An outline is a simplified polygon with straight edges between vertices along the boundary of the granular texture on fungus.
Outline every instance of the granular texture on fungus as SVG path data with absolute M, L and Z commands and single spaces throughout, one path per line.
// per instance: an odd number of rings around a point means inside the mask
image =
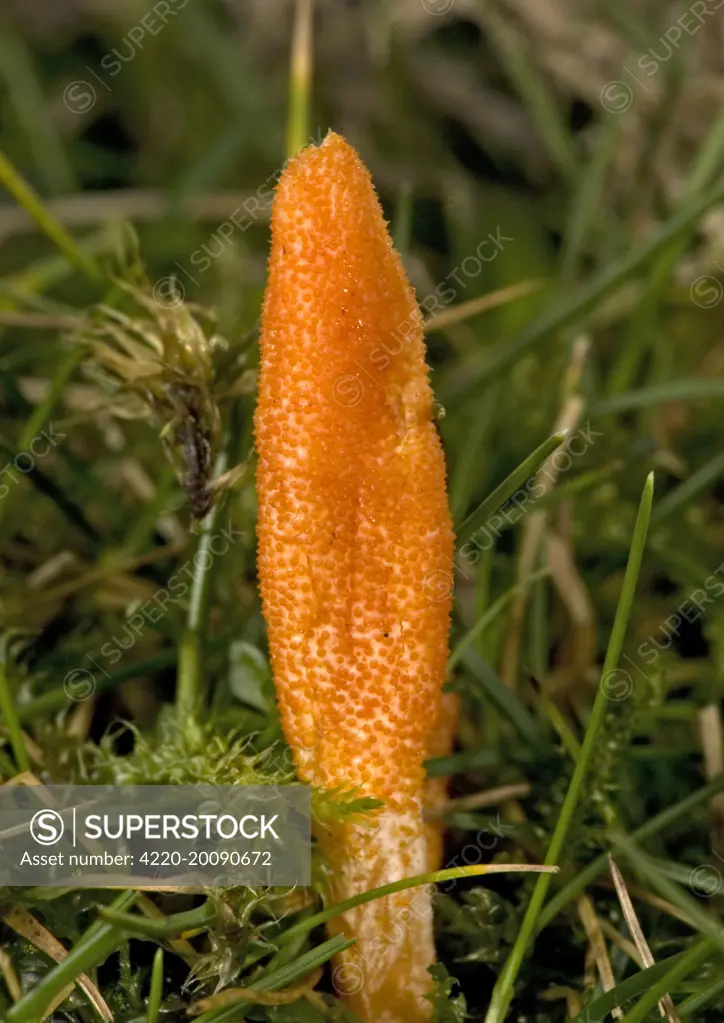
M 362 823 L 336 823 L 318 836 L 330 867 L 330 901 L 428 870 L 428 837 L 422 818 L 424 763 L 439 714 L 447 654 L 452 582 L 453 536 L 447 501 L 443 453 L 434 420 L 419 308 L 389 235 L 369 174 L 355 151 L 338 135 L 330 133 L 319 147 L 311 146 L 290 162 L 279 181 L 272 217 L 272 246 L 262 320 L 259 395 L 256 417 L 259 577 L 282 725 L 302 780 L 327 790 L 355 789 L 386 804 Z M 409 1023 L 429 1017 L 427 966 L 434 960 L 430 893 L 414 889 L 366 905 L 330 923 L 330 932 L 353 935 L 358 943 L 338 961 L 333 977 L 340 993 L 367 1023 Z

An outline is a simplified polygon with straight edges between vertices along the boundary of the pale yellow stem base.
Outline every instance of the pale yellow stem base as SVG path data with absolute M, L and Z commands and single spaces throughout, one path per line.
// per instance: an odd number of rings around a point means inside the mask
M 373 901 L 330 921 L 328 927 L 330 935 L 342 934 L 356 938 L 356 945 L 337 958 L 333 974 L 333 982 L 338 995 L 366 1023 L 424 1023 L 431 1016 L 432 1004 L 424 997 L 431 989 L 432 981 L 427 969 L 435 960 L 433 936 L 432 886 L 421 886 Z M 420 807 L 404 813 L 384 812 L 365 825 L 337 824 L 321 840 L 332 869 L 331 898 L 336 902 L 383 885 L 426 872 L 428 868 L 428 844 Z

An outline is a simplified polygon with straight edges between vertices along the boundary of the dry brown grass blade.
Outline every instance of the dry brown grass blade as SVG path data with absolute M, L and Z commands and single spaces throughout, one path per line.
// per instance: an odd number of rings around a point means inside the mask
M 699 729 L 704 758 L 705 776 L 709 782 L 724 772 L 724 752 L 722 740 L 722 715 L 718 704 L 709 704 L 699 710 Z M 710 804 L 712 850 L 719 857 L 724 857 L 724 794 L 720 793 L 712 797 Z
M 430 317 L 423 325 L 425 333 L 429 333 L 446 329 L 464 322 L 482 313 L 505 304 L 530 293 L 540 287 L 543 282 L 536 280 L 519 282 L 497 290 L 485 295 L 456 305 Z
M 69 953 L 57 938 L 24 908 L 16 906 L 2 913 L 2 919 L 8 926 L 57 963 L 61 963 Z M 96 986 L 86 974 L 80 974 L 74 983 L 81 988 L 103 1020 L 113 1023 L 113 1014 Z M 66 991 L 61 1001 L 67 997 Z
M 167 216 L 170 208 L 168 194 L 159 190 L 149 188 L 91 192 L 70 195 L 57 199 L 46 200 L 46 204 L 56 218 L 67 227 L 84 228 L 125 219 L 137 222 L 151 222 Z M 253 194 L 228 191 L 201 193 L 179 201 L 185 217 L 198 221 L 216 222 L 226 220 L 230 210 L 241 209 L 243 203 L 255 199 Z M 37 227 L 23 208 L 6 204 L 0 216 L 0 241 L 18 234 L 35 232 Z M 267 219 L 269 210 L 263 205 L 257 216 Z
M 38 778 L 32 773 L 26 771 L 14 776 L 1 784 L 9 786 L 23 785 L 28 786 L 39 786 L 42 784 Z
M 630 884 L 626 887 L 630 895 L 635 897 L 650 906 L 661 911 L 691 928 L 696 930 L 695 925 L 689 916 L 683 911 L 667 900 L 648 891 L 644 888 L 635 884 Z M 607 879 L 595 882 L 597 886 L 604 887 L 612 887 L 611 883 Z
M 290 1004 L 303 997 L 317 985 L 322 976 L 322 967 L 317 967 L 298 983 L 278 992 L 256 990 L 252 987 L 239 987 L 229 988 L 194 1003 L 187 1010 L 189 1015 L 197 1015 L 242 1001 L 247 1001 L 266 1006 L 276 1006 Z
M 610 852 L 608 858 L 612 878 L 625 920 L 645 968 L 653 966 L 655 962 L 638 919 L 625 882 L 621 873 Z M 667 1023 L 681 1023 L 669 993 L 668 993 L 659 1000 L 659 1008 L 661 1016 L 667 1019 Z
M 183 551 L 184 544 L 171 543 L 135 558 L 120 562 L 91 569 L 79 576 L 42 593 L 32 593 L 32 599 L 36 604 L 40 601 L 45 602 L 50 602 L 62 599 L 76 593 L 81 590 L 106 581 L 112 577 L 134 572 L 139 568 L 154 563 L 165 558 L 172 558 Z
M 564 537 L 552 530 L 547 535 L 547 558 L 553 584 L 571 620 L 572 632 L 571 643 L 572 651 L 565 671 L 567 687 L 574 685 L 581 676 L 585 676 L 595 662 L 595 612 L 588 590 L 575 564 L 574 553 L 570 537 Z
M 599 923 L 602 931 L 608 939 L 626 954 L 637 966 L 640 970 L 644 968 L 642 959 L 635 945 L 629 940 L 620 934 L 614 925 L 608 920 L 599 918 Z
M 517 582 L 520 588 L 510 606 L 501 663 L 501 678 L 506 686 L 515 687 L 517 682 L 520 651 L 522 647 L 521 638 L 528 596 L 526 581 L 534 573 L 547 527 L 548 517 L 546 511 L 533 509 L 527 515 L 523 523 L 517 570 Z M 566 390 L 562 406 L 555 425 L 554 432 L 567 431 L 571 433 L 577 428 L 585 406 L 584 401 L 578 391 L 590 343 L 589 338 L 581 337 L 574 343 L 567 375 Z M 561 449 L 557 449 L 546 461 L 536 475 L 536 483 L 543 487 L 541 497 L 555 486 L 559 473 L 555 459 Z
M 234 487 L 240 482 L 249 470 L 254 449 L 253 447 L 248 456 L 243 462 L 226 472 L 212 480 L 209 485 L 209 491 L 213 494 L 218 494 Z
M 612 990 L 616 985 L 604 936 L 593 904 L 589 896 L 583 895 L 578 900 L 578 913 L 585 930 L 596 964 L 601 983 L 605 992 Z M 624 1012 L 617 1006 L 612 1009 L 612 1015 L 616 1018 L 622 1018 Z
M 0 969 L 13 1002 L 18 1001 L 22 996 L 22 989 L 12 962 L 8 954 L 0 947 Z
M 565 999 L 567 1003 L 567 1012 L 569 1019 L 573 1019 L 583 1011 L 583 1005 L 580 992 L 571 987 L 559 985 L 555 985 L 540 994 L 540 998 L 545 1001 L 556 1001 L 561 999 Z
M 25 328 L 37 330 L 73 330 L 78 329 L 83 320 L 77 316 L 65 316 L 57 314 L 50 314 L 0 310 L 0 326 Z
M 424 815 L 426 821 L 441 820 L 454 811 L 468 811 L 499 804 L 509 799 L 514 799 L 527 796 L 531 790 L 531 785 L 527 782 L 521 782 L 492 788 L 476 793 L 446 800 L 443 804 L 433 809 L 427 809 Z
M 44 764 L 45 757 L 42 749 L 27 732 L 21 731 L 25 747 L 31 761 L 38 766 Z M 5 740 L 8 736 L 8 731 L 4 725 L 0 729 L 0 735 Z
M 66 724 L 66 735 L 75 739 L 81 742 L 85 742 L 88 737 L 95 713 L 97 705 L 97 695 L 93 694 L 89 698 L 82 701 L 72 710 L 68 717 Z
M 74 984 L 69 984 L 60 991 L 53 999 L 48 1006 L 41 1022 L 42 1023 L 46 1020 L 50 1020 L 52 1022 L 55 1011 L 69 996 L 72 992 L 74 988 Z

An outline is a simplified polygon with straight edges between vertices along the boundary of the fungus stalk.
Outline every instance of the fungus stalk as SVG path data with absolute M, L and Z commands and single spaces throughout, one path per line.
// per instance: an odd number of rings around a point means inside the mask
M 430 749 L 439 750 L 441 697 L 447 656 L 452 583 L 453 535 L 447 500 L 443 453 L 433 418 L 433 400 L 426 367 L 421 316 L 398 254 L 394 251 L 371 180 L 358 155 L 340 136 L 330 133 L 320 147 L 310 146 L 292 160 L 279 180 L 272 217 L 272 243 L 262 321 L 259 397 L 254 426 L 258 453 L 259 576 L 282 726 L 302 780 L 327 791 L 350 791 L 382 801 L 384 807 L 360 818 L 335 821 L 317 834 L 329 867 L 328 898 L 332 902 L 432 869 L 440 846 L 423 822 L 424 760 Z M 430 1017 L 428 966 L 434 961 L 430 893 L 425 889 L 411 889 L 362 906 L 330 922 L 330 931 L 357 939 L 335 968 L 334 981 L 339 992 L 365 1023 L 412 1023 Z

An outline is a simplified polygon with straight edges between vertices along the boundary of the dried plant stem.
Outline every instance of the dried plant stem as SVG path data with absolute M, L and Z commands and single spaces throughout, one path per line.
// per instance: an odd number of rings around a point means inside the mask
M 5 924 L 41 951 L 56 963 L 61 963 L 68 957 L 68 952 L 59 940 L 30 913 L 20 906 L 9 909 L 1 915 Z M 86 973 L 80 973 L 75 979 L 75 983 L 83 990 L 101 1018 L 108 1023 L 112 1023 L 113 1015 L 97 987 Z M 56 1006 L 67 997 L 68 989 L 63 987 L 62 998 L 54 1000 Z M 72 991 L 74 985 L 70 984 L 68 988 Z M 50 1010 L 50 1006 L 46 1010 L 46 1015 Z
M 705 778 L 712 780 L 724 773 L 724 755 L 722 743 L 722 717 L 719 705 L 714 702 L 701 708 L 699 712 L 699 730 L 704 760 Z M 712 848 L 717 856 L 724 856 L 724 796 L 720 793 L 712 797 L 710 804 L 710 812 L 712 839 Z
M 425 811 L 425 817 L 426 821 L 442 820 L 451 813 L 458 811 L 469 811 L 501 803 L 509 799 L 519 798 L 529 795 L 531 791 L 531 785 L 527 782 L 520 782 L 489 789 L 469 795 L 450 799 L 440 806 Z
M 537 280 L 526 280 L 512 284 L 471 300 L 457 304 L 430 317 L 424 324 L 425 333 L 444 330 L 450 327 L 466 321 L 485 312 L 527 295 L 540 287 L 542 282 Z
M 601 926 L 592 901 L 588 896 L 582 895 L 578 901 L 578 909 L 579 915 L 589 941 L 589 945 L 594 955 L 599 975 L 604 991 L 609 991 L 615 987 L 615 980 Z M 618 1006 L 612 1010 L 612 1015 L 617 1018 L 621 1018 L 624 1014 Z
M 528 581 L 536 568 L 547 526 L 548 517 L 546 510 L 532 510 L 525 520 L 518 562 L 517 578 L 521 588 L 511 605 L 501 666 L 501 678 L 506 685 L 514 687 L 517 681 L 522 633 L 529 589 Z M 556 424 L 556 431 L 568 434 L 576 429 L 584 408 L 584 402 L 578 391 L 589 344 L 586 338 L 580 338 L 574 344 L 568 375 L 564 403 Z M 547 493 L 555 484 L 559 473 L 552 454 L 538 473 L 537 480 Z
M 110 923 L 95 921 L 68 952 L 63 947 L 64 958 L 11 1008 L 7 1016 L 8 1023 L 34 1023 L 48 1011 L 49 1006 L 56 1004 L 59 994 L 71 984 L 81 984 L 81 976 L 106 959 L 124 942 L 124 935 Z M 112 906 L 118 909 L 129 909 L 138 896 L 132 892 L 124 892 L 117 897 Z
M 613 881 L 625 920 L 645 968 L 653 966 L 655 962 L 637 916 L 624 879 L 613 858 L 609 853 L 608 860 Z M 667 993 L 659 1000 L 659 1009 L 661 1016 L 666 1018 L 668 1023 L 681 1023 L 669 994 Z
M 0 969 L 13 1002 L 18 1001 L 22 996 L 22 989 L 10 956 L 4 949 L 0 949 Z

